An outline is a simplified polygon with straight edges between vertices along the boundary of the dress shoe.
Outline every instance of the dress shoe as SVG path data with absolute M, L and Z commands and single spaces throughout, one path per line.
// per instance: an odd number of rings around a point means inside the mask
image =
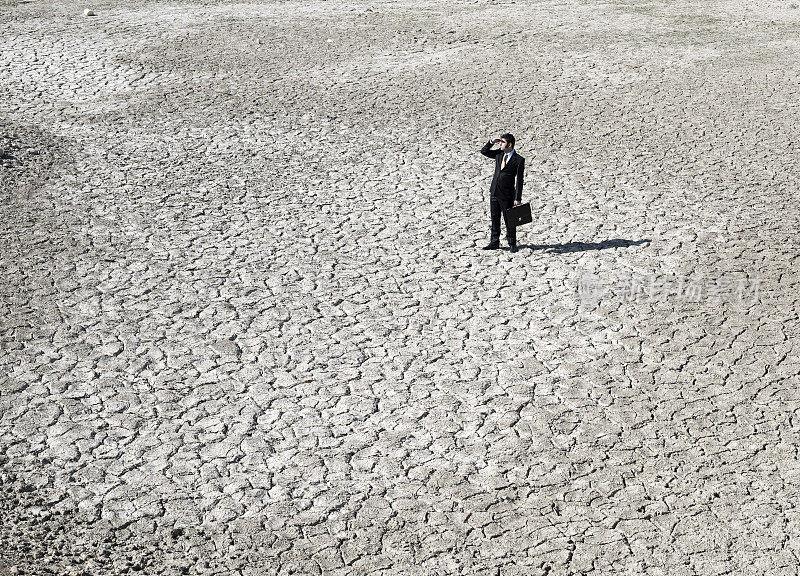
M 510 247 L 510 251 L 511 253 L 515 253 L 518 252 L 518 248 L 517 245 L 511 245 Z
M 499 249 L 499 244 L 497 243 L 490 243 L 482 248 L 482 250 L 492 250 Z

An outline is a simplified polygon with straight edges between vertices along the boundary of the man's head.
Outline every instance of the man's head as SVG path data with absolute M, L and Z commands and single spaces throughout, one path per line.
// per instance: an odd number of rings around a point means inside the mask
M 509 152 L 514 149 L 515 143 L 515 138 L 511 133 L 506 133 L 500 136 L 500 149 L 506 152 Z

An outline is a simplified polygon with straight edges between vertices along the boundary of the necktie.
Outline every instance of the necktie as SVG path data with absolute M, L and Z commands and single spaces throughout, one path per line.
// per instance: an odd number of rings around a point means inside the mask
M 509 155 L 504 155 L 503 159 L 501 163 L 501 170 L 505 168 L 506 163 L 508 156 Z

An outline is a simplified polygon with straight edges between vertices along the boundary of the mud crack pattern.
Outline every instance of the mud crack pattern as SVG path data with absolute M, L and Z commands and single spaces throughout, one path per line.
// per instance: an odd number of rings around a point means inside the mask
M 797 575 L 800 521 L 797 184 L 800 9 L 789 2 L 324 1 L 243 3 L 100 2 L 84 17 L 84 4 L 0 1 L 0 501 L 0 574 L 439 575 Z M 477 152 L 489 137 L 512 130 L 527 161 L 527 191 L 536 221 L 519 231 L 520 252 L 477 250 L 487 241 L 489 164 Z

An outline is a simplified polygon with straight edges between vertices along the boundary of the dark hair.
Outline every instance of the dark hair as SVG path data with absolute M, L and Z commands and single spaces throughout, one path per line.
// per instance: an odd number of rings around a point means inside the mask
M 512 134 L 508 133 L 506 133 L 502 135 L 501 134 L 501 138 L 506 140 L 507 143 L 511 145 L 512 148 L 516 147 L 515 146 L 515 138 Z

